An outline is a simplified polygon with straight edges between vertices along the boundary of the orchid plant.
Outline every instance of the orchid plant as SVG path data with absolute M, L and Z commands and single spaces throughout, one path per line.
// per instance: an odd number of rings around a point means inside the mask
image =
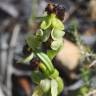
M 35 70 L 32 70 L 32 81 L 36 84 L 36 88 L 35 86 L 32 96 L 59 96 L 62 91 L 63 91 L 64 87 L 64 83 L 62 79 L 59 75 L 59 71 L 55 68 L 52 62 L 52 60 L 56 55 L 62 47 L 64 43 L 63 41 L 63 37 L 65 33 L 64 30 L 64 26 L 63 22 L 59 19 L 56 13 L 56 10 L 55 10 L 57 6 L 48 4 L 47 9 L 50 5 L 51 7 L 50 15 L 48 11 L 44 12 L 47 13 L 41 19 L 41 23 L 39 28 L 37 32 L 31 36 L 28 36 L 27 40 L 26 38 L 26 42 L 28 46 L 28 50 L 32 50 L 31 51 L 30 55 L 25 58 L 19 62 L 21 62 L 25 63 L 29 62 L 35 58 L 38 58 L 38 62 L 36 61 L 35 60 L 34 64 L 37 64 Z M 43 50 L 45 45 L 46 47 L 47 45 L 47 49 Z

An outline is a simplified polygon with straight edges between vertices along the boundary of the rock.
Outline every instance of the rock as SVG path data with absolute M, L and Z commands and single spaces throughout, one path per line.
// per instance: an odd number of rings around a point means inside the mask
M 64 40 L 64 46 L 58 54 L 57 53 L 56 60 L 57 58 L 58 62 L 59 60 L 62 65 L 70 70 L 73 70 L 78 66 L 79 62 L 78 64 L 80 57 L 80 51 L 78 47 L 71 42 L 65 39 Z

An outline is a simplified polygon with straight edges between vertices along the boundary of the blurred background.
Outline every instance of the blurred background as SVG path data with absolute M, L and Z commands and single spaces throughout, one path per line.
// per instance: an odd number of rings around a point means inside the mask
M 64 78 L 65 84 L 65 89 L 62 96 L 84 96 L 82 95 L 74 95 L 74 92 L 82 85 L 82 81 L 79 77 L 80 73 L 80 67 L 82 62 L 84 63 L 80 56 L 80 49 L 72 39 L 73 38 L 70 34 L 69 30 L 71 24 L 73 20 L 77 21 L 77 33 L 79 34 L 80 38 L 83 42 L 83 44 L 90 48 L 95 55 L 96 51 L 96 0 L 0 0 L 0 96 L 31 96 L 34 85 L 31 79 L 31 65 L 19 65 L 15 63 L 23 57 L 23 47 L 25 44 L 25 40 L 28 35 L 34 32 L 38 29 L 38 25 L 40 21 L 40 20 L 36 19 L 36 17 L 41 17 L 44 12 L 45 8 L 47 5 L 49 1 L 55 4 L 58 4 L 65 9 L 64 23 L 65 27 L 64 48 L 60 51 L 56 57 L 56 60 L 53 61 L 55 66 L 57 67 L 60 72 L 60 75 Z M 96 67 L 95 70 L 92 74 L 93 74 L 91 80 L 92 81 L 91 86 L 92 90 L 96 88 Z M 94 59 L 91 59 L 91 61 L 87 63 L 89 63 Z M 71 91 L 71 94 L 67 93 Z M 92 96 L 96 96 L 96 95 L 89 95 Z

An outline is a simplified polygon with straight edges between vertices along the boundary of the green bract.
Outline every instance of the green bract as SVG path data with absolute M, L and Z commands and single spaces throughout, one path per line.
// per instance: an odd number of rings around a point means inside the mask
M 29 36 L 26 41 L 27 41 L 27 43 L 30 49 L 31 47 L 33 51 L 34 49 L 34 51 L 38 49 L 39 49 L 39 48 L 41 44 L 41 38 L 38 36 L 33 37 L 35 36 Z
M 53 29 L 51 33 L 51 36 L 53 40 L 57 40 L 58 39 L 63 38 L 64 34 L 65 34 L 64 31 L 57 29 Z
M 47 77 L 51 74 L 50 73 L 49 70 L 47 68 L 44 63 L 41 62 L 39 65 L 39 67 L 42 71 L 46 78 Z
M 44 79 L 44 76 L 42 72 L 36 71 L 32 71 L 32 80 L 34 83 L 39 84 L 42 79 Z
M 56 50 L 49 50 L 48 49 L 47 54 L 51 61 L 54 57 L 55 57 L 58 51 L 59 50 L 54 51 Z
M 42 38 L 43 34 L 43 29 L 42 31 L 41 29 L 37 31 L 36 34 L 37 37 Z
M 53 74 L 50 75 L 50 77 L 56 79 L 59 75 L 59 74 L 58 70 L 55 69 L 53 73 Z
M 32 59 L 34 55 L 32 52 L 29 56 L 19 62 L 26 63 L 27 63 L 32 60 Z
M 40 86 L 37 86 L 34 91 L 32 95 L 33 96 L 42 96 L 43 95 L 42 88 L 41 90 Z
M 48 69 L 50 73 L 54 71 L 54 67 L 50 59 L 46 54 L 42 52 L 38 52 L 37 55 L 45 65 Z

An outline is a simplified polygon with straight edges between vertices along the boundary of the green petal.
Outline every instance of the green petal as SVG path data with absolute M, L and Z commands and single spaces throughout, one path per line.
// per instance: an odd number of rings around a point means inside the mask
M 65 32 L 61 30 L 57 29 L 53 29 L 51 33 L 51 36 L 53 40 L 56 40 L 62 38 L 64 36 Z

